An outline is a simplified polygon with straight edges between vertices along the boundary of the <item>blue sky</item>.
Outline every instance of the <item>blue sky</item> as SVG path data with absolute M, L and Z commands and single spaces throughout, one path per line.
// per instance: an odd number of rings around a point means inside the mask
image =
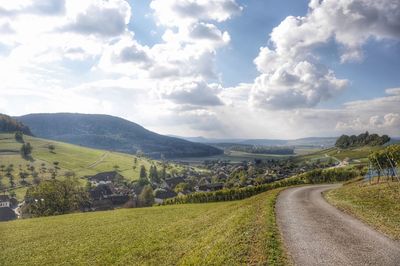
M 400 3 L 396 0 L 350 0 L 346 1 L 326 0 L 295 0 L 289 1 L 267 0 L 153 0 L 149 1 L 123 0 L 44 0 L 39 3 L 32 0 L 0 2 L 0 70 L 3 76 L 0 86 L 0 112 L 16 115 L 41 112 L 73 112 L 110 114 L 128 119 L 160 133 L 189 136 L 257 138 L 294 138 L 310 136 L 335 136 L 343 133 L 357 134 L 365 130 L 399 136 L 400 128 L 400 26 Z

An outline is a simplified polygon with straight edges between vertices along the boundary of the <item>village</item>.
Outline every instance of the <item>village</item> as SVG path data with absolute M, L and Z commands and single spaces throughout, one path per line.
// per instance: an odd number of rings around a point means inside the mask
M 130 182 L 116 170 L 98 173 L 94 175 L 81 177 L 86 184 L 85 189 L 88 195 L 88 199 L 84 205 L 80 207 L 80 211 L 90 211 L 111 210 L 117 208 L 131 208 L 149 206 L 156 204 L 162 204 L 165 199 L 197 192 L 207 192 L 225 189 L 256 186 L 272 182 L 315 169 L 335 166 L 339 163 L 332 160 L 322 162 L 318 160 L 311 162 L 296 162 L 292 159 L 266 160 L 256 159 L 252 161 L 245 161 L 238 163 L 232 163 L 228 161 L 217 160 L 213 161 L 205 161 L 200 167 L 187 165 L 179 173 L 166 173 L 164 169 L 158 171 L 155 165 L 151 165 L 149 170 L 142 166 L 139 180 Z M 35 204 L 42 199 L 27 198 L 22 202 L 18 202 L 15 197 L 7 195 L 0 195 L 0 220 L 11 220 L 25 217 L 24 208 L 26 204 Z

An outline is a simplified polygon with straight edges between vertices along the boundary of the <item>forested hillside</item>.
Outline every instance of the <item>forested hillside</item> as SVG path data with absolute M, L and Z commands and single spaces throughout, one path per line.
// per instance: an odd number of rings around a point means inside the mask
M 10 133 L 14 132 L 19 131 L 27 135 L 32 135 L 32 134 L 29 128 L 20 122 L 9 116 L 4 114 L 0 114 L 0 133 Z
M 163 156 L 167 158 L 186 157 L 186 156 L 195 157 L 214 155 L 222 153 L 219 149 L 203 144 L 191 142 L 176 138 L 164 136 L 150 131 L 137 124 L 124 119 L 107 115 L 78 114 L 66 113 L 58 113 L 54 114 L 32 114 L 18 117 L 18 119 L 30 127 L 33 133 L 39 137 L 49 139 L 61 141 L 84 146 L 101 149 L 118 151 L 132 154 L 141 153 L 154 158 L 159 158 Z

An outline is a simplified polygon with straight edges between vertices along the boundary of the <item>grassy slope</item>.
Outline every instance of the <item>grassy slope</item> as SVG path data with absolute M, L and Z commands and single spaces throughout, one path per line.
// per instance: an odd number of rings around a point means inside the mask
M 273 190 L 241 201 L 201 204 L 190 204 L 137 209 L 124 209 L 105 212 L 83 213 L 0 223 L 0 233 L 2 241 L 0 241 L 0 260 L 7 265 L 43 265 L 66 264 L 95 265 L 123 264 L 158 265 L 237 265 L 241 264 L 264 265 L 285 265 L 285 260 L 281 246 L 281 242 L 275 221 L 274 212 L 275 199 L 280 190 Z
M 351 183 L 337 189 L 328 192 L 325 196 L 329 202 L 346 212 L 350 213 L 369 224 L 380 231 L 395 239 L 400 240 L 400 183 L 390 183 L 390 187 L 387 183 L 375 184 L 364 184 L 360 182 L 354 182 L 356 183 Z
M 21 143 L 16 142 L 12 134 L 0 134 L 0 163 L 5 165 L 14 164 L 14 174 L 16 182 L 19 184 L 19 164 L 25 170 L 27 164 L 31 164 L 35 166 L 36 170 L 39 170 L 41 163 L 45 163 L 47 168 L 52 168 L 53 161 L 58 161 L 61 168 L 60 173 L 67 171 L 74 171 L 78 177 L 94 174 L 105 171 L 112 171 L 114 165 L 118 165 L 122 175 L 126 178 L 131 180 L 135 180 L 139 178 L 140 165 L 144 165 L 148 170 L 152 162 L 159 166 L 159 162 L 137 157 L 137 167 L 133 171 L 134 160 L 135 156 L 127 154 L 94 149 L 58 142 L 26 136 L 24 136 L 25 142 L 30 142 L 33 147 L 33 154 L 34 161 L 30 162 L 22 158 L 19 153 Z M 18 196 L 24 195 L 25 189 L 17 189 L 16 191 Z M 51 153 L 48 149 L 49 144 L 55 145 L 55 152 Z M 8 184 L 7 178 L 2 178 L 2 182 L 6 185 Z M 175 164 L 172 168 L 178 168 Z M 29 183 L 32 180 L 27 179 Z
M 366 159 L 371 152 L 379 150 L 383 148 L 384 147 L 377 146 L 373 147 L 369 146 L 365 146 L 363 147 L 351 148 L 347 149 L 343 149 L 331 148 L 322 150 L 312 153 L 304 155 L 298 157 L 298 160 L 307 160 L 326 159 L 330 157 L 339 160 L 343 160 L 347 158 L 349 158 L 355 160 L 359 160 L 360 162 L 364 162 L 368 159 Z

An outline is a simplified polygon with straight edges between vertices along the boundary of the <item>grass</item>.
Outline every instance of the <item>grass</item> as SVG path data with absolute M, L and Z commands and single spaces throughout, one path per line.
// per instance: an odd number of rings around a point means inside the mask
M 359 181 L 357 182 L 349 183 L 337 189 L 327 192 L 325 196 L 328 201 L 342 210 L 353 215 L 383 233 L 394 239 L 400 240 L 400 183 L 391 182 L 390 184 L 386 183 L 374 184 L 363 183 L 363 181 Z
M 88 148 L 80 146 L 38 138 L 28 136 L 24 136 L 25 142 L 29 142 L 33 147 L 32 156 L 34 160 L 30 161 L 23 159 L 19 153 L 22 144 L 15 141 L 13 134 L 0 134 L 0 164 L 5 165 L 14 164 L 14 175 L 16 183 L 19 184 L 19 167 L 25 170 L 27 165 L 33 165 L 38 172 L 43 162 L 47 169 L 53 168 L 53 162 L 58 160 L 60 169 L 59 171 L 60 175 L 67 171 L 73 171 L 78 177 L 82 177 L 86 175 L 92 175 L 101 172 L 108 171 L 112 171 L 114 166 L 118 164 L 121 175 L 130 180 L 137 180 L 139 177 L 140 165 L 144 165 L 148 171 L 151 164 L 155 164 L 161 170 L 161 162 L 137 156 L 121 153 Z M 181 169 L 181 166 L 170 164 L 168 172 Z M 5 177 L 1 179 L 2 184 L 8 187 L 8 181 Z M 54 152 L 50 152 L 48 148 L 50 144 L 55 146 Z M 21 188 L 16 191 L 17 195 L 22 194 L 25 188 Z M 135 157 L 137 159 L 136 168 L 133 169 Z M 31 183 L 32 179 L 31 177 L 26 180 Z M 0 173 L 1 176 L 5 173 Z
M 339 149 L 334 147 L 330 148 L 299 156 L 295 159 L 298 161 L 305 161 L 310 160 L 310 161 L 319 159 L 320 160 L 326 160 L 330 158 L 341 161 L 345 159 L 351 159 L 355 163 L 365 163 L 369 154 L 373 152 L 385 148 L 381 146 L 364 146 L 360 147 L 345 149 Z
M 285 265 L 286 261 L 275 219 L 274 211 L 275 201 L 280 190 L 274 190 L 240 201 L 202 204 L 189 204 L 136 209 L 122 209 L 113 211 L 89 213 L 81 213 L 51 217 L 22 220 L 0 223 L 0 261 L 6 265 L 108 265 L 112 264 L 125 265 L 249 265 Z

